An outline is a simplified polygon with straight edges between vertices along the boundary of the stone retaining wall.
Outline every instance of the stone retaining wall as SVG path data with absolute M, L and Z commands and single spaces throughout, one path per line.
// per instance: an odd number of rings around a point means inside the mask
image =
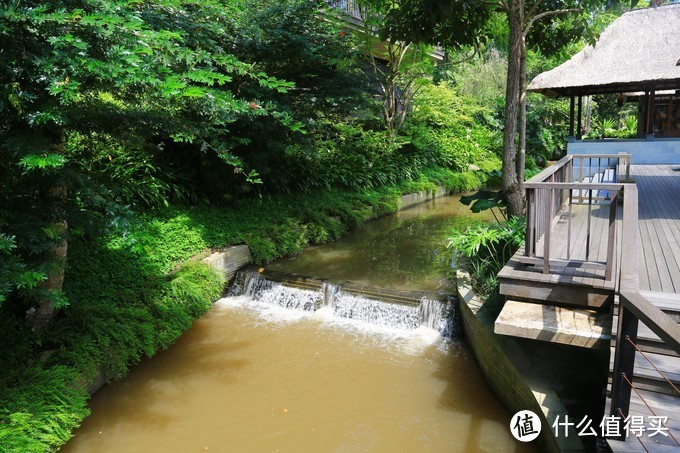
M 562 421 L 567 412 L 548 382 L 533 369 L 528 359 L 516 343 L 512 339 L 493 334 L 493 320 L 486 320 L 480 311 L 482 304 L 470 287 L 468 274 L 458 271 L 457 298 L 461 323 L 466 344 L 473 354 L 485 377 L 487 382 L 495 394 L 509 411 L 514 414 L 521 410 L 530 410 L 541 417 L 542 429 L 538 438 L 532 442 L 540 452 L 581 452 L 585 450 L 579 438 L 575 436 L 556 439 L 551 426 L 558 415 Z
M 242 245 L 232 246 L 213 253 L 202 260 L 204 262 L 208 264 L 215 269 L 223 273 L 227 282 L 231 281 L 239 269 L 251 263 L 252 261 L 252 256 L 249 247 L 244 244 Z

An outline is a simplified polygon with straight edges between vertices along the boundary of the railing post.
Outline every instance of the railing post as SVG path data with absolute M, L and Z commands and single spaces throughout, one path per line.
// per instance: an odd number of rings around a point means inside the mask
M 534 231 L 535 203 L 533 189 L 526 189 L 527 214 L 526 223 L 525 246 L 525 256 L 533 256 L 534 250 L 533 242 L 535 233 Z
M 611 411 L 610 415 L 619 417 L 621 440 L 625 439 L 625 431 L 623 428 L 623 419 L 628 416 L 630 406 L 631 386 L 626 380 L 633 382 L 634 368 L 636 350 L 632 343 L 637 343 L 638 320 L 632 312 L 624 307 L 624 300 L 619 300 L 619 314 L 616 347 L 614 361 L 614 368 L 612 380 L 611 407 Z M 625 299 L 625 295 L 620 295 L 620 299 Z
M 616 221 L 619 191 L 614 191 L 611 198 L 609 217 L 608 242 L 607 249 L 607 253 L 605 273 L 605 281 L 609 281 L 612 280 L 614 253 L 616 234 Z
M 584 159 L 583 157 L 579 157 L 579 182 L 583 182 L 584 180 L 584 173 L 583 175 L 584 169 Z M 583 205 L 583 190 L 579 188 L 579 205 Z
M 551 236 L 552 214 L 552 188 L 547 188 L 546 191 L 545 201 L 544 221 L 545 223 L 544 228 L 543 261 L 543 274 L 550 274 L 550 242 Z

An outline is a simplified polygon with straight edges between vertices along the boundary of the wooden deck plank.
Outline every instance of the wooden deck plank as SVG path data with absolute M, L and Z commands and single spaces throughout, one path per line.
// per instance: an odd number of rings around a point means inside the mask
M 640 230 L 640 242 L 643 261 L 645 265 L 647 281 L 649 282 L 649 287 L 647 288 L 642 287 L 641 289 L 646 289 L 659 291 L 661 288 L 661 283 L 657 266 L 657 261 L 654 255 L 654 251 L 648 226 L 646 222 L 640 222 L 639 228 Z
M 659 379 L 663 379 L 659 372 L 654 367 L 654 366 L 663 372 L 666 377 L 677 386 L 680 381 L 680 357 L 670 356 L 651 353 L 645 353 L 646 358 L 637 352 L 635 362 L 635 374 L 640 376 L 650 378 Z M 664 381 L 664 386 L 667 386 L 669 391 L 672 391 L 670 384 Z
M 674 265 L 678 274 L 677 267 L 667 236 L 666 230 L 670 228 L 666 221 L 661 216 L 666 215 L 655 199 L 658 197 L 647 197 L 643 202 L 646 208 L 644 211 L 651 211 L 642 213 L 640 223 L 642 224 L 640 227 L 648 232 L 652 251 L 659 275 L 660 285 L 660 291 L 674 292 L 674 287 L 671 276 L 671 269 Z
M 645 276 L 641 275 L 641 282 L 650 282 L 643 288 L 659 291 L 663 290 L 675 292 L 680 290 L 680 201 L 678 195 L 680 191 L 680 174 L 672 171 L 670 166 L 658 166 L 632 166 L 632 173 L 640 192 L 640 230 L 656 236 L 658 242 L 653 244 L 654 249 L 642 250 L 647 255 L 653 254 L 658 266 L 649 266 L 649 255 L 645 261 L 647 267 Z M 663 268 L 661 276 L 666 278 L 664 286 L 659 278 L 659 286 L 655 285 L 654 273 L 658 271 L 659 267 Z M 668 275 L 673 288 L 669 287 Z

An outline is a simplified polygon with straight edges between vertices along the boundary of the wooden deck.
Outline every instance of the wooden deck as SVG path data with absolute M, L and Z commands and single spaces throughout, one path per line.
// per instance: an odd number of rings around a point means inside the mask
M 642 256 L 643 260 L 639 265 L 640 289 L 657 292 L 680 293 L 680 171 L 673 171 L 674 167 L 680 169 L 680 165 L 670 166 L 647 165 L 632 166 L 633 177 L 639 190 L 639 224 Z
M 617 253 L 613 257 L 613 279 L 605 280 L 604 266 L 607 261 L 607 249 L 611 203 L 605 200 L 589 204 L 566 206 L 552 222 L 550 232 L 549 273 L 537 263 L 537 258 L 527 257 L 523 248 L 517 252 L 498 275 L 501 285 L 501 291 L 507 298 L 551 305 L 574 306 L 614 313 L 612 331 L 612 372 L 615 341 L 617 335 L 618 291 L 618 267 L 626 261 L 619 263 L 621 251 L 634 246 L 638 249 L 637 264 L 639 292 L 676 322 L 680 322 L 680 165 L 631 165 L 630 170 L 638 191 L 638 237 L 629 244 L 622 243 L 622 210 L 617 208 L 614 234 Z M 636 347 L 642 352 L 635 352 L 633 389 L 627 415 L 644 417 L 646 425 L 654 414 L 668 418 L 667 426 L 675 437 L 659 435 L 653 437 L 629 435 L 625 441 L 607 440 L 613 452 L 680 452 L 680 393 L 662 377 L 656 367 L 680 389 L 680 358 L 673 348 L 659 338 L 640 320 Z M 535 257 L 543 257 L 543 241 L 538 240 L 535 247 Z M 606 414 L 611 413 L 611 400 L 608 396 Z

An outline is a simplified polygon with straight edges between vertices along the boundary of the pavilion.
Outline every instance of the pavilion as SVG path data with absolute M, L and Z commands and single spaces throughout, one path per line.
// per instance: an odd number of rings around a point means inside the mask
M 594 47 L 589 46 L 558 67 L 537 76 L 526 89 L 552 97 L 566 97 L 570 98 L 570 139 L 568 145 L 568 154 L 607 154 L 622 152 L 630 153 L 634 164 L 671 164 L 680 163 L 680 3 L 631 11 L 624 14 L 610 25 L 602 34 Z M 620 101 L 638 101 L 638 134 L 635 140 L 582 140 L 581 134 L 583 97 L 598 94 L 617 94 Z

